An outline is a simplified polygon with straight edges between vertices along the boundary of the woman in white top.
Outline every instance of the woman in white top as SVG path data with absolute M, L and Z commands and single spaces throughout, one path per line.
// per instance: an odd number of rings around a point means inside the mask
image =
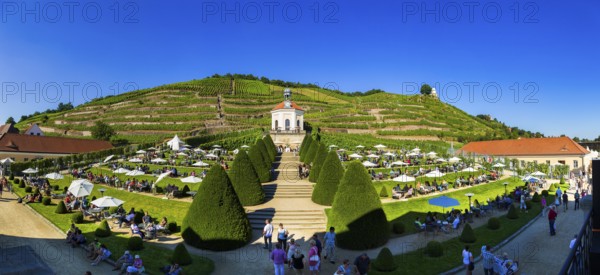
M 469 251 L 469 247 L 468 244 L 462 252 L 463 262 L 463 263 L 465 267 L 467 275 L 471 275 L 472 274 L 472 270 L 469 267 L 469 265 L 472 261 L 473 263 L 473 256 L 471 252 Z

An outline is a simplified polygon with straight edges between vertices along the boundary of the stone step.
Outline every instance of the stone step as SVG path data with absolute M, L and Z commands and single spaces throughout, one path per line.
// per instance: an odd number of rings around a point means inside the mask
M 326 229 L 326 224 L 313 224 L 295 225 L 291 225 L 289 226 L 284 224 L 286 229 L 292 234 L 296 231 L 313 230 L 316 232 L 325 231 Z M 251 224 L 251 228 L 256 230 L 260 230 L 262 231 L 264 227 L 264 223 L 260 224 Z M 276 238 L 276 236 L 273 237 Z
M 312 191 L 312 185 L 305 184 L 301 185 L 281 184 L 267 184 L 269 185 L 264 185 L 262 186 L 264 190 L 268 189 L 287 190 L 294 190 L 311 189 Z
M 312 198 L 312 194 L 295 194 L 291 195 L 285 194 L 265 194 L 265 198 L 269 199 L 272 198 Z
M 265 213 L 250 213 L 247 215 L 250 220 L 260 220 L 264 222 L 265 219 L 269 219 L 273 218 L 274 219 L 291 221 L 293 222 L 303 220 L 311 220 L 325 222 L 326 217 L 323 213 L 315 214 L 303 214 L 285 215 L 275 214 L 277 215 L 272 215 Z

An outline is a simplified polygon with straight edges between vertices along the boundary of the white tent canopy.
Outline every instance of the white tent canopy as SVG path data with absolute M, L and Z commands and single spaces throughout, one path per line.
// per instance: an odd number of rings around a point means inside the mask
M 167 162 L 167 161 L 161 158 L 154 158 L 156 159 L 152 159 L 151 162 L 154 163 L 163 163 Z
M 205 155 L 205 157 L 210 159 L 214 159 L 218 158 L 218 156 L 214 154 L 210 153 L 210 154 Z
M 495 164 L 491 167 L 497 168 L 501 168 L 505 167 L 505 165 L 501 163 L 497 163 Z
M 421 150 L 417 147 L 416 147 L 410 151 L 414 152 L 420 152 Z
M 46 173 L 45 178 L 55 180 L 64 179 L 64 176 L 58 173 L 54 172 L 52 173 L 47 174 Z
M 456 163 L 460 161 L 461 159 L 457 157 L 453 157 L 448 160 L 450 163 Z
M 434 161 L 438 162 L 445 162 L 447 161 L 443 158 L 439 158 Z
M 0 164 L 7 164 L 7 163 L 9 164 L 14 162 L 13 160 L 9 158 L 5 158 L 5 159 L 0 160 Z
M 158 178 L 155 183 L 157 183 L 163 179 L 167 176 L 171 174 L 172 172 L 173 171 L 168 171 L 166 172 L 165 172 L 159 175 Z
M 445 174 L 437 170 L 433 171 L 432 171 L 426 174 L 425 173 L 425 177 L 441 177 L 445 175 Z
M 138 176 L 146 174 L 142 171 L 136 170 L 132 170 L 134 171 L 127 172 L 126 175 L 129 176 Z
M 358 145 L 358 146 L 355 147 L 357 148 L 364 148 L 366 147 L 362 145 Z
M 379 158 L 379 156 L 375 154 L 370 154 L 366 156 L 369 158 Z
M 373 146 L 378 149 L 382 149 L 388 147 L 382 144 L 378 144 L 378 145 Z
M 377 167 L 377 164 L 371 163 L 373 162 L 365 161 L 361 164 L 363 164 L 363 166 L 368 167 Z
M 90 195 L 92 191 L 94 186 L 92 183 L 85 179 L 81 179 L 77 180 L 73 180 L 67 191 L 71 192 L 75 197 L 81 197 Z
M 137 153 L 135 154 L 144 154 L 147 152 L 144 150 L 139 150 L 135 152 Z
M 437 156 L 437 153 L 432 151 L 430 152 L 428 152 L 427 155 L 430 156 Z
M 167 144 L 172 150 L 178 151 L 184 144 L 176 134 L 174 137 L 174 138 L 168 141 Z
M 469 168 L 462 169 L 461 172 L 475 172 L 478 170 L 473 168 L 473 167 L 467 167 Z
M 392 162 L 391 165 L 392 166 L 402 166 L 407 165 L 409 164 L 402 161 L 394 161 L 396 162 Z
M 127 173 L 131 171 L 132 170 L 130 170 L 123 168 L 119 168 L 115 170 L 114 169 L 113 173 L 120 174 Z
M 95 205 L 95 206 L 103 208 L 110 207 L 117 207 L 125 203 L 124 202 L 124 201 L 111 197 L 107 196 L 105 196 L 91 202 L 91 204 Z
M 415 181 L 415 178 L 404 174 L 405 175 L 401 175 L 395 178 L 393 178 L 393 181 L 400 182 L 410 182 Z
M 202 179 L 194 176 L 188 176 L 190 177 L 183 178 L 182 177 L 181 182 L 186 183 L 197 183 L 202 182 Z
M 22 173 L 29 174 L 33 174 L 38 173 L 38 170 L 37 169 L 29 168 L 27 169 L 22 171 Z
M 199 161 L 193 164 L 192 165 L 192 166 L 203 167 L 210 166 L 210 165 L 201 161 Z
M 546 176 L 546 174 L 542 172 L 538 171 L 536 171 L 530 175 L 535 176 L 537 177 L 538 176 Z
M 351 158 L 354 158 L 359 159 L 363 158 L 363 156 L 355 153 L 348 156 Z
M 142 161 L 142 159 L 138 158 L 131 158 L 133 159 L 129 159 L 128 161 L 134 163 L 141 163 Z

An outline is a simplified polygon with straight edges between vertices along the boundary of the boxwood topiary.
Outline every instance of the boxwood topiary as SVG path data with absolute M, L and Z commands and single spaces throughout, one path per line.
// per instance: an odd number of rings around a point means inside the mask
M 26 186 L 24 181 L 20 181 L 22 182 L 18 183 L 18 187 L 21 188 L 25 188 Z M 15 183 L 17 183 L 16 181 Z
M 11 173 L 9 177 L 9 180 L 14 180 L 15 178 L 14 179 L 14 174 Z
M 396 234 L 403 234 L 405 231 L 405 226 L 403 222 L 397 221 L 392 224 L 392 231 Z
M 42 204 L 48 206 L 46 205 L 50 205 L 52 201 L 51 202 L 51 197 L 44 197 L 42 200 Z
M 15 179 L 12 181 L 16 184 L 20 184 L 18 183 L 23 182 L 24 185 L 24 181 L 20 181 L 17 177 L 17 179 Z
M 551 185 L 547 191 L 549 193 L 550 193 L 554 194 L 556 191 L 556 187 L 553 185 Z
M 74 213 L 73 213 L 71 217 L 71 221 L 76 224 L 80 224 L 84 222 L 84 217 L 82 212 L 78 211 Z
M 383 247 L 385 248 L 382 248 L 377 257 L 373 263 L 373 268 L 378 271 L 384 272 L 388 272 L 395 271 L 398 267 L 398 266 L 395 261 L 391 252 L 387 247 Z
M 29 193 L 33 193 L 31 192 L 33 191 L 31 186 L 27 186 L 26 188 L 25 186 L 25 192 Z
M 236 155 L 228 175 L 242 205 L 249 206 L 260 204 L 264 201 L 265 195 L 257 173 L 249 157 L 245 151 L 241 151 Z
M 466 243 L 473 243 L 476 241 L 476 237 L 472 228 L 469 223 L 467 223 L 464 228 L 459 239 L 463 242 Z
M 506 216 L 509 219 L 518 219 L 519 217 L 518 211 L 517 210 L 514 206 L 514 204 L 512 205 L 510 205 L 508 212 Z
M 313 164 L 310 170 L 309 179 L 310 182 L 316 183 L 318 180 L 322 166 L 323 166 L 328 155 L 327 149 L 324 143 L 320 143 L 319 147 L 316 152 L 314 158 L 312 162 Z
M 162 187 L 156 186 L 156 192 L 157 194 L 161 194 L 165 192 L 164 191 Z
M 188 265 L 192 263 L 192 259 L 187 249 L 183 243 L 179 243 L 176 247 L 173 253 L 172 257 L 172 261 L 177 263 L 182 266 Z
M 425 250 L 427 255 L 428 255 L 431 257 L 441 257 L 443 254 L 443 247 L 441 243 L 437 241 L 431 241 L 427 243 L 426 250 Z
M 535 192 L 532 197 L 531 201 L 533 202 L 537 202 L 536 203 L 541 201 L 540 195 L 536 192 Z
M 323 164 L 322 171 L 328 171 L 325 173 L 320 173 L 319 177 L 315 186 L 314 187 L 311 198 L 313 202 L 322 205 L 332 205 L 335 196 L 338 189 L 339 184 L 344 174 L 344 169 L 335 150 L 328 153 L 328 154 Z
M 54 185 L 53 188 L 54 191 L 59 191 L 60 190 L 60 186 L 58 185 Z
M 549 193 L 547 190 L 543 190 L 541 194 L 542 194 L 543 197 L 548 197 Z
M 496 217 L 492 217 L 488 220 L 487 227 L 492 230 L 496 230 L 500 228 L 500 220 Z
M 173 222 L 168 222 L 167 226 L 167 230 L 172 233 L 179 232 L 179 227 L 176 222 L 172 221 Z
M 136 251 L 141 250 L 144 248 L 144 244 L 142 238 L 136 235 L 133 236 L 128 239 L 128 241 L 127 246 L 129 250 Z
M 383 198 L 387 198 L 389 196 L 387 190 L 385 186 L 382 186 L 381 190 L 379 194 L 379 196 Z
M 64 203 L 65 202 L 61 200 L 57 205 L 56 210 L 55 208 L 55 213 L 59 214 L 63 214 L 68 213 L 66 206 Z
M 108 224 L 107 220 L 102 220 L 100 224 L 98 226 L 94 233 L 96 237 L 109 237 L 111 234 L 111 230 Z

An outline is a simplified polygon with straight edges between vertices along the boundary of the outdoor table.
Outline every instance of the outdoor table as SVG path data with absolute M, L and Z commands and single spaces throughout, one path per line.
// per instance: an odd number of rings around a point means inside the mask
M 99 214 L 102 212 L 103 208 L 94 208 L 89 210 L 90 214 L 92 214 L 93 218 L 96 220 L 100 220 Z

